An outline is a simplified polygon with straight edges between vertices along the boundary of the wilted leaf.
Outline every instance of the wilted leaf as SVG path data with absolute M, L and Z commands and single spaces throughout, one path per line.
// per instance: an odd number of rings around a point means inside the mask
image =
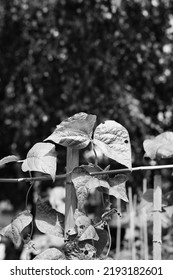
M 84 207 L 84 204 L 88 195 L 90 191 L 91 190 L 101 186 L 105 188 L 109 188 L 109 185 L 107 181 L 100 179 L 90 175 L 89 174 L 83 167 L 77 167 L 72 171 L 71 178 L 73 183 L 76 191 L 76 195 L 78 200 L 78 209 L 82 211 Z
M 123 126 L 118 123 L 114 121 L 105 121 L 105 122 L 97 126 L 94 133 L 94 141 L 93 139 L 94 144 L 98 146 L 106 156 L 118 162 L 123 165 L 127 166 L 130 170 L 131 168 L 131 148 L 129 136 L 128 132 Z
M 44 251 L 35 257 L 33 260 L 64 260 L 66 259 L 64 254 L 59 250 L 55 248 L 52 248 L 48 249 Z
M 152 139 L 148 139 L 143 142 L 143 146 L 146 154 L 146 156 L 150 157 L 151 159 L 155 159 L 157 156 L 163 158 L 172 157 L 173 155 L 173 132 L 165 132 L 161 134 Z
M 9 155 L 11 156 L 7 156 L 1 159 L 0 162 L 0 166 L 1 166 L 7 163 L 14 162 L 18 161 L 19 159 L 19 158 L 13 155 Z
M 27 157 L 24 161 L 22 165 L 22 169 L 24 172 L 29 171 L 37 171 L 48 174 L 52 177 L 52 178 L 54 182 L 56 174 L 57 158 L 57 154 L 55 150 L 55 145 L 50 143 L 40 143 L 42 142 L 35 144 L 29 151 L 27 155 Z
M 63 231 L 64 225 L 64 215 L 54 209 L 52 209 L 48 201 L 44 201 L 39 199 L 37 202 L 36 207 L 36 215 L 35 222 L 37 227 L 40 231 L 44 233 L 61 237 L 63 237 L 63 235 L 64 229 Z
M 32 219 L 33 218 L 31 213 L 27 210 L 20 213 L 14 218 L 10 224 L 3 228 L 0 232 L 0 234 L 11 239 L 15 246 L 18 247 L 21 245 L 22 238 L 21 237 L 21 233 L 25 227 L 29 225 L 31 223 Z
M 85 113 L 81 112 L 63 121 L 58 125 L 53 133 L 47 138 L 43 141 L 51 141 L 57 144 L 59 144 L 66 147 L 70 147 L 76 149 L 82 149 L 84 148 L 90 143 L 94 125 L 96 120 L 96 116 L 94 115 L 89 115 Z

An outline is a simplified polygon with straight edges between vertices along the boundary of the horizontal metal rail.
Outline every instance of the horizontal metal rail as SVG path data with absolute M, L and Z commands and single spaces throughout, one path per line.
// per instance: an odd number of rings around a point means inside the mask
M 151 170 L 168 169 L 173 169 L 173 164 L 171 165 L 164 165 L 148 166 L 144 166 L 134 167 L 130 170 L 126 168 L 122 169 L 100 171 L 96 172 L 90 172 L 90 174 L 91 176 L 108 174 L 114 174 L 129 173 L 139 171 Z M 0 182 L 3 183 L 16 183 L 25 182 L 44 181 L 50 181 L 52 180 L 51 176 L 47 175 L 43 175 L 43 176 L 32 177 L 20 178 L 0 178 Z M 66 179 L 67 176 L 70 175 L 71 172 L 63 174 L 57 175 L 56 174 L 55 180 L 64 179 Z

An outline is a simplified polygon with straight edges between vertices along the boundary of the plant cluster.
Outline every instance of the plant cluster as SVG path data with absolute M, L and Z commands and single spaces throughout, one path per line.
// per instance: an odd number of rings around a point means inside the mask
M 100 148 L 104 155 L 116 161 L 131 170 L 131 146 L 128 131 L 121 125 L 115 121 L 109 120 L 96 126 L 96 116 L 81 112 L 66 119 L 59 124 L 51 135 L 42 142 L 36 143 L 29 151 L 25 160 L 21 160 L 22 164 L 21 168 L 25 172 L 39 171 L 50 176 L 54 182 L 56 178 L 58 155 L 56 149 L 56 145 L 61 145 L 78 152 L 80 150 L 86 148 L 89 144 L 95 153 L 95 163 L 77 166 L 67 173 L 66 189 L 73 188 L 77 201 L 70 201 L 70 197 L 66 196 L 66 204 L 71 204 L 75 205 L 75 210 L 71 213 L 66 209 L 65 215 L 53 209 L 48 201 L 38 197 L 36 204 L 36 211 L 34 220 L 36 226 L 41 232 L 59 237 L 64 238 L 64 245 L 61 250 L 54 248 L 50 248 L 37 255 L 34 259 L 88 259 L 103 258 L 102 254 L 107 244 L 109 244 L 105 258 L 108 254 L 110 249 L 110 240 L 109 221 L 114 213 L 121 215 L 116 208 L 112 207 L 109 197 L 112 196 L 128 202 L 125 185 L 128 177 L 124 174 L 118 174 L 113 177 L 101 173 L 102 169 L 98 164 L 97 159 L 96 147 Z M 0 235 L 11 239 L 15 246 L 20 247 L 22 240 L 28 248 L 34 248 L 34 244 L 32 240 L 32 231 L 25 240 L 22 234 L 25 228 L 29 225 L 33 225 L 33 216 L 26 204 L 26 209 L 15 217 L 12 222 L 0 231 Z M 103 210 L 99 217 L 93 220 L 89 217 L 85 208 L 85 204 L 89 194 L 97 189 L 102 195 Z M 1 165 L 14 161 L 19 161 L 17 157 L 13 156 L 7 156 L 0 161 Z M 69 215 L 73 223 L 68 224 L 68 219 Z M 30 189 L 33 185 L 33 182 L 31 182 Z M 109 165 L 105 170 L 110 169 Z M 74 162 L 71 162 L 72 167 Z M 93 175 L 95 171 L 96 175 Z

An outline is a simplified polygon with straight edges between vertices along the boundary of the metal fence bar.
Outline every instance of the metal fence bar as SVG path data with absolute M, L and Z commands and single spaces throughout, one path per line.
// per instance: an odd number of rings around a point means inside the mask
M 150 166 L 146 166 L 134 167 L 130 170 L 126 168 L 122 169 L 100 171 L 98 172 L 90 172 L 90 176 L 109 174 L 107 175 L 112 174 L 129 173 L 139 171 L 150 170 L 169 169 L 173 169 L 173 164 L 171 165 L 164 165 Z M 52 180 L 51 176 L 47 175 L 43 175 L 43 176 L 34 177 L 30 178 L 31 177 L 17 178 L 0 178 L 0 182 L 3 183 L 18 183 L 22 182 L 41 181 L 50 181 Z M 67 176 L 70 175 L 71 172 L 69 172 L 65 174 L 56 175 L 56 180 L 61 179 L 66 179 Z

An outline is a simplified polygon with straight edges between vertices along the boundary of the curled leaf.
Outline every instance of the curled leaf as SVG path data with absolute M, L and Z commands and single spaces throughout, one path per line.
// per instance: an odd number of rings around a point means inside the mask
M 70 117 L 63 121 L 58 125 L 53 133 L 47 138 L 43 141 L 51 141 L 57 144 L 59 144 L 66 147 L 70 147 L 76 149 L 82 149 L 84 148 L 90 143 L 93 129 L 96 120 L 96 116 L 94 115 L 89 115 L 85 113 L 81 112 Z
M 53 181 L 55 180 L 56 172 L 57 159 L 57 155 L 55 149 L 55 145 L 50 143 L 40 143 L 42 142 L 35 144 L 29 151 L 27 155 L 27 157 L 24 161 L 22 165 L 22 169 L 24 172 L 29 171 L 37 171 L 48 174 L 52 177 Z
M 35 257 L 33 260 L 62 260 L 66 259 L 64 254 L 59 250 L 55 248 L 52 248 L 48 249 L 44 251 Z
M 44 233 L 61 237 L 63 237 L 64 227 L 64 215 L 54 209 L 52 209 L 48 201 L 43 201 L 45 200 L 38 199 L 36 206 L 36 215 L 35 222 L 37 227 L 40 231 Z
M 131 163 L 131 148 L 129 135 L 127 130 L 123 126 L 118 123 L 114 121 L 108 120 L 101 124 L 96 127 L 94 134 L 94 139 L 93 141 L 95 145 L 99 147 L 106 156 L 118 162 L 123 165 L 127 166 L 130 170 L 132 168 Z
M 25 227 L 29 225 L 31 222 L 33 218 L 31 213 L 28 211 L 24 211 L 20 213 L 12 220 L 12 222 L 11 223 L 2 229 L 1 229 L 0 233 L 1 235 L 11 239 L 11 240 L 17 248 L 21 245 L 22 240 L 21 233 Z
M 17 162 L 19 159 L 19 158 L 13 155 L 9 155 L 11 156 L 7 156 L 1 159 L 0 162 L 0 166 L 1 166 L 7 163 L 13 162 Z
M 158 157 L 165 158 L 172 157 L 173 155 L 173 132 L 164 132 L 152 139 L 147 139 L 143 142 L 143 146 L 147 157 L 154 159 L 158 156 Z

